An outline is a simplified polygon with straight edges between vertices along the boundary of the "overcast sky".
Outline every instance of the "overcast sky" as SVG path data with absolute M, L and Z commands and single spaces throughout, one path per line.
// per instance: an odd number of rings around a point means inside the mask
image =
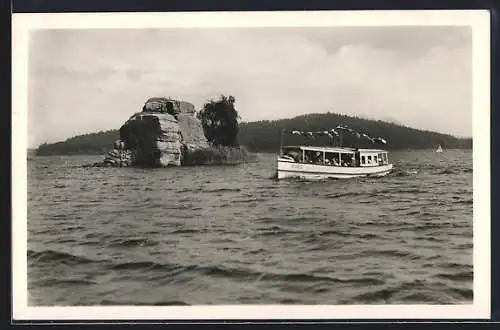
M 29 147 L 35 147 L 41 143 L 59 141 L 78 134 L 118 128 L 135 112 L 140 111 L 145 100 L 152 96 L 168 96 L 192 102 L 198 110 L 207 99 L 215 98 L 222 93 L 235 96 L 237 109 L 244 121 L 287 118 L 306 113 L 335 112 L 384 120 L 392 120 L 416 128 L 428 129 L 460 136 L 472 136 L 472 87 L 471 30 L 466 27 L 334 27 L 330 28 L 146 29 L 37 30 L 31 34 L 29 50 Z

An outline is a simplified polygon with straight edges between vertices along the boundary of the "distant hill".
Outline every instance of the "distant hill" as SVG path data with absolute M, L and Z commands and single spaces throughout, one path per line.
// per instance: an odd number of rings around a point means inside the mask
M 259 121 L 240 124 L 239 142 L 251 150 L 258 151 L 277 151 L 279 147 L 281 129 L 293 130 L 319 131 L 333 129 L 340 124 L 346 125 L 356 131 L 364 132 L 373 137 L 383 137 L 388 143 L 383 147 L 390 150 L 401 149 L 434 149 L 439 144 L 446 149 L 472 149 L 472 138 L 462 139 L 446 134 L 412 128 L 399 124 L 384 121 L 367 119 L 332 113 L 312 114 L 299 116 L 289 119 L 284 119 L 272 121 Z M 330 139 L 327 137 L 312 139 L 301 137 L 284 135 L 284 145 L 306 144 L 311 145 L 324 145 L 330 143 Z M 352 135 L 343 135 L 343 146 L 372 147 L 375 145 L 364 139 L 359 139 Z
M 378 120 L 373 120 L 331 113 L 311 114 L 299 116 L 293 118 L 270 121 L 242 122 L 239 126 L 239 143 L 245 146 L 250 150 L 256 152 L 275 152 L 279 149 L 281 129 L 313 131 L 330 130 L 340 124 L 346 125 L 357 131 L 364 132 L 373 137 L 381 137 L 387 140 L 388 144 L 383 147 L 390 150 L 401 149 L 433 149 L 439 144 L 446 149 L 472 149 L 472 139 L 462 139 L 449 135 L 407 127 L 403 125 Z M 103 154 L 111 150 L 113 146 L 113 142 L 119 138 L 118 129 L 76 136 L 61 142 L 41 145 L 37 150 L 37 155 Z M 315 139 L 309 139 L 302 137 L 284 135 L 284 144 L 291 145 L 301 144 L 316 145 L 323 145 L 331 143 L 328 137 L 319 137 Z M 375 146 L 365 139 L 358 139 L 354 136 L 346 135 L 343 138 L 343 146 L 369 147 Z
M 80 135 L 73 137 L 61 142 L 51 143 L 49 144 L 45 143 L 39 146 L 37 150 L 37 155 L 61 155 L 84 154 L 102 154 L 110 151 L 113 147 L 113 142 L 119 138 L 119 130 L 109 130 L 107 131 L 102 131 L 95 133 Z

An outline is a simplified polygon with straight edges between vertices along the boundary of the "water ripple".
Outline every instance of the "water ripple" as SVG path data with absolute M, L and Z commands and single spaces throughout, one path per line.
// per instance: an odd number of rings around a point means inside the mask
M 81 168 L 82 164 L 96 161 L 88 156 L 56 157 L 32 157 L 28 164 L 28 285 L 31 305 L 177 305 L 254 303 L 267 304 L 348 304 L 419 303 L 438 304 L 469 303 L 473 300 L 472 235 L 472 157 L 470 151 L 447 151 L 441 155 L 426 151 L 390 153 L 396 168 L 388 177 L 309 182 L 301 180 L 277 181 L 269 178 L 274 165 L 274 155 L 259 155 L 257 162 L 242 166 L 154 169 Z

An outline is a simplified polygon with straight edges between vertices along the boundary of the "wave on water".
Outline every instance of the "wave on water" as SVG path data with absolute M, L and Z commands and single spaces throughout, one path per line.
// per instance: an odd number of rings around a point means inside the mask
M 239 192 L 243 191 L 239 188 L 218 188 L 216 189 L 206 189 L 202 191 L 205 193 L 216 193 L 233 192 Z
M 117 238 L 112 240 L 106 245 L 109 247 L 123 247 L 127 248 L 127 247 L 148 246 L 154 246 L 158 244 L 158 242 L 149 240 L 146 238 Z
M 151 306 L 225 304 L 460 304 L 473 302 L 473 231 L 472 156 L 465 151 L 448 151 L 439 157 L 433 152 L 391 152 L 394 170 L 386 177 L 312 181 L 300 180 L 270 180 L 275 166 L 275 155 L 259 155 L 259 162 L 233 167 L 143 170 L 139 169 L 83 169 L 73 167 L 81 163 L 91 163 L 93 159 L 48 157 L 33 160 L 28 163 L 28 288 L 31 305 L 57 306 L 82 305 L 147 305 Z
M 440 288 L 440 284 L 416 280 L 412 282 L 404 282 L 398 285 L 389 285 L 370 290 L 369 292 L 358 294 L 343 303 L 356 303 L 354 302 L 365 304 L 374 302 L 395 304 L 402 303 L 418 303 L 423 304 L 427 303 L 450 304 L 450 298 L 471 300 L 473 296 L 473 289 L 464 289 L 450 288 L 446 290 L 444 294 L 436 294 L 436 288 Z
M 68 265 L 75 265 L 88 264 L 98 262 L 85 257 L 81 256 L 77 256 L 72 254 L 50 250 L 46 250 L 38 252 L 31 250 L 27 250 L 28 261 L 38 265 L 45 263 L 60 263 Z
M 130 300 L 131 301 L 121 300 L 112 300 L 104 299 L 100 301 L 99 301 L 98 305 L 109 306 L 187 306 L 192 305 L 184 301 L 180 300 L 161 301 L 141 302 Z

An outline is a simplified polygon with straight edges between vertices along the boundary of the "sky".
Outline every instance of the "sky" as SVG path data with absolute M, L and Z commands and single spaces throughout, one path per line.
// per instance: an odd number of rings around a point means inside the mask
M 392 121 L 412 127 L 431 130 L 463 137 L 472 137 L 472 30 L 468 27 L 386 27 L 373 27 L 230 28 L 110 29 L 57 29 L 32 31 L 29 38 L 28 95 L 28 147 L 35 147 L 44 142 L 62 141 L 75 135 L 118 128 L 134 113 L 140 111 L 147 98 L 155 96 L 168 96 L 190 102 L 199 110 L 207 100 L 217 98 L 220 94 L 233 95 L 236 99 L 236 107 L 243 121 L 268 120 L 293 117 L 301 114 L 332 112 L 368 118 Z

